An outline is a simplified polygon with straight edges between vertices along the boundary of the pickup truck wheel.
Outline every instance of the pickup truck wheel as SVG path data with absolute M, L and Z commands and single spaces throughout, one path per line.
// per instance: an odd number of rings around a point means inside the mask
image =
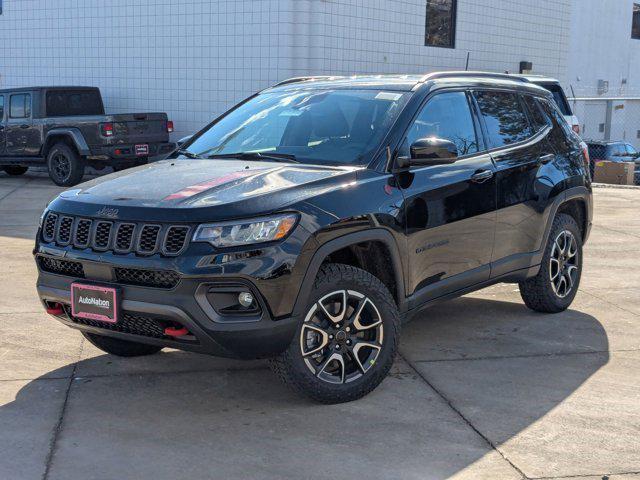
M 535 311 L 546 313 L 558 313 L 569 307 L 576 295 L 581 277 L 582 265 L 582 236 L 579 228 L 574 218 L 566 214 L 558 214 L 554 220 L 538 274 L 536 276 L 519 283 L 520 293 L 527 307 Z
M 47 156 L 47 163 L 49 175 L 53 182 L 57 185 L 66 187 L 75 185 L 81 181 L 84 174 L 85 165 L 83 160 L 76 151 L 65 143 L 58 143 L 51 148 Z
M 158 352 L 163 348 L 158 346 L 127 341 L 115 338 L 86 332 L 82 332 L 83 336 L 92 344 L 104 352 L 114 355 L 124 357 L 130 357 L 150 355 Z
M 393 298 L 383 283 L 368 272 L 351 266 L 339 264 L 327 264 L 322 267 L 316 278 L 308 303 L 305 317 L 288 349 L 270 361 L 271 368 L 284 382 L 295 390 L 321 403 L 330 404 L 352 401 L 362 397 L 378 386 L 388 373 L 396 355 L 400 326 L 399 314 Z
M 5 166 L 1 168 L 9 175 L 13 176 L 17 176 L 22 175 L 28 171 L 28 167 L 20 166 Z

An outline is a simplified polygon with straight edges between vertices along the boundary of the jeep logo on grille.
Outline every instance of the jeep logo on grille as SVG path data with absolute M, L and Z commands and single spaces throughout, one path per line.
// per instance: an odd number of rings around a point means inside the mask
M 118 216 L 119 210 L 114 208 L 110 208 L 105 206 L 95 214 L 99 216 L 110 218 L 117 218 Z

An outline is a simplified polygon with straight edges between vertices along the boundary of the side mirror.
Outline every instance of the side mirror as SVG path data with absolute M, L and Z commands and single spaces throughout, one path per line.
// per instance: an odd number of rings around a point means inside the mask
M 422 166 L 448 164 L 453 163 L 457 160 L 458 154 L 457 146 L 452 141 L 436 137 L 430 137 L 417 140 L 410 147 L 410 157 L 398 157 L 396 165 L 400 168 L 405 168 L 411 166 Z

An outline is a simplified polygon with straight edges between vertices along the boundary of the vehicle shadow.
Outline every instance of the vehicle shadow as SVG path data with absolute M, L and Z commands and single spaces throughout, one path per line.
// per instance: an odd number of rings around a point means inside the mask
M 150 357 L 124 360 L 101 354 L 78 362 L 55 447 L 49 479 L 72 479 L 267 478 L 347 478 L 364 475 L 369 478 L 446 479 L 464 470 L 461 478 L 489 478 L 513 471 L 450 407 L 421 377 L 425 377 L 454 402 L 465 402 L 469 409 L 491 420 L 491 432 L 481 432 L 496 437 L 498 446 L 526 429 L 564 401 L 608 361 L 608 339 L 598 319 L 574 309 L 554 316 L 531 313 L 520 303 L 464 297 L 426 311 L 403 329 L 402 351 L 420 373 L 399 360 L 392 373 L 375 392 L 356 402 L 332 406 L 318 405 L 290 393 L 267 369 L 265 362 L 240 362 L 169 351 Z M 25 415 L 43 402 L 42 379 L 26 383 L 12 402 L 0 407 L 0 425 L 10 424 L 16 412 Z M 556 357 L 552 354 L 589 351 L 602 353 Z M 62 376 L 68 367 L 47 373 L 48 378 Z M 0 431 L 0 445 L 7 440 Z M 477 360 L 458 361 L 466 356 Z

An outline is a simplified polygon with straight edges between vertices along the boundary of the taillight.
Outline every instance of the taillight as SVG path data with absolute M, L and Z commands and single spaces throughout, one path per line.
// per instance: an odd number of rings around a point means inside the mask
M 112 123 L 102 123 L 100 126 L 101 131 L 102 135 L 106 137 L 110 137 L 114 135 L 114 127 Z
M 573 126 L 572 124 L 572 129 L 575 133 L 579 135 L 580 133 L 580 128 L 579 124 L 574 124 Z
M 166 122 L 166 130 L 168 133 L 172 133 L 174 130 L 174 125 L 173 121 L 170 121 L 170 120 Z

